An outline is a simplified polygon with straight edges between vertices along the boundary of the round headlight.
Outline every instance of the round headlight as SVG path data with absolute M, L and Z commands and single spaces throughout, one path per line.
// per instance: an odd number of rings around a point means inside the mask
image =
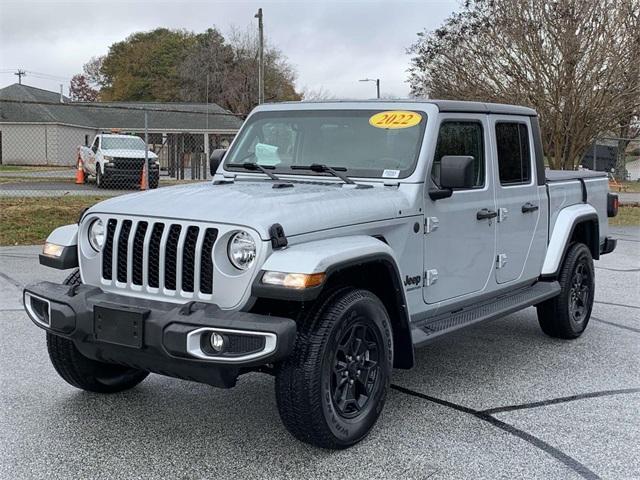
M 228 248 L 228 256 L 231 263 L 237 268 L 241 270 L 246 270 L 251 266 L 256 256 L 256 244 L 250 235 L 246 232 L 241 231 L 233 235 L 229 241 Z
M 100 251 L 104 243 L 105 236 L 104 235 L 104 225 L 101 219 L 95 219 L 90 225 L 88 231 L 88 239 L 91 246 L 95 251 Z

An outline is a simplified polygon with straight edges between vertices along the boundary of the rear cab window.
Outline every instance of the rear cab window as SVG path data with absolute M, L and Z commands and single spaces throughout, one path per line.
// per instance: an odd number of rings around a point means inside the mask
M 529 142 L 529 134 L 527 125 L 519 122 L 497 122 L 495 126 L 497 155 L 500 184 L 506 186 L 510 185 L 527 184 L 531 182 L 531 156 Z

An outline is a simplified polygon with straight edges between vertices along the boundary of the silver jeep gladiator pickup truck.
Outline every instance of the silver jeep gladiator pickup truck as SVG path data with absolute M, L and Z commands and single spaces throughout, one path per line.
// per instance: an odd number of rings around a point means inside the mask
M 384 405 L 393 368 L 413 368 L 415 348 L 459 329 L 536 305 L 541 331 L 552 337 L 572 339 L 581 335 L 588 324 L 594 298 L 594 259 L 615 249 L 616 241 L 608 236 L 608 218 L 617 214 L 617 196 L 608 193 L 607 176 L 596 172 L 545 172 L 539 122 L 534 109 L 508 105 L 432 100 L 301 103 L 262 105 L 250 114 L 228 151 L 216 150 L 210 158 L 213 182 L 179 186 L 122 196 L 101 202 L 84 212 L 77 224 L 58 228 L 48 237 L 40 263 L 58 269 L 75 269 L 63 284 L 39 282 L 24 289 L 24 306 L 33 322 L 46 331 L 48 351 L 55 370 L 71 385 L 88 391 L 109 393 L 133 388 L 151 372 L 228 388 L 245 372 L 262 372 L 274 375 L 278 411 L 287 429 L 300 440 L 325 448 L 345 448 L 363 439 L 374 425 Z

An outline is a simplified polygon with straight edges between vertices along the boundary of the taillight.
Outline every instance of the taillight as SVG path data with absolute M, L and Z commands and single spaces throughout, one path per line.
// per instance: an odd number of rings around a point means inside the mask
M 617 195 L 616 194 L 608 193 L 607 198 L 607 213 L 608 217 L 613 217 L 617 216 L 619 207 L 619 200 Z

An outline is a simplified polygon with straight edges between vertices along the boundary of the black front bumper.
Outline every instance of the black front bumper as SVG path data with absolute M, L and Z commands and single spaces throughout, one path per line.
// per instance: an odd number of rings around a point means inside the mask
M 184 305 L 136 298 L 105 292 L 98 288 L 86 285 L 70 286 L 46 282 L 26 286 L 24 293 L 24 305 L 33 322 L 50 333 L 70 339 L 83 356 L 103 362 L 123 365 L 143 370 L 227 388 L 234 386 L 239 374 L 259 366 L 274 363 L 287 357 L 293 348 L 296 332 L 296 323 L 291 319 L 241 312 L 224 311 L 215 305 L 191 302 Z M 225 346 L 219 353 L 211 348 L 209 340 L 213 332 L 223 337 Z
M 104 176 L 110 180 L 133 181 L 139 182 L 142 174 L 143 165 L 133 167 L 129 166 L 121 166 L 110 164 L 106 164 L 104 167 Z M 149 176 L 150 180 L 157 180 L 159 177 L 159 169 L 157 165 L 151 165 L 149 168 Z

